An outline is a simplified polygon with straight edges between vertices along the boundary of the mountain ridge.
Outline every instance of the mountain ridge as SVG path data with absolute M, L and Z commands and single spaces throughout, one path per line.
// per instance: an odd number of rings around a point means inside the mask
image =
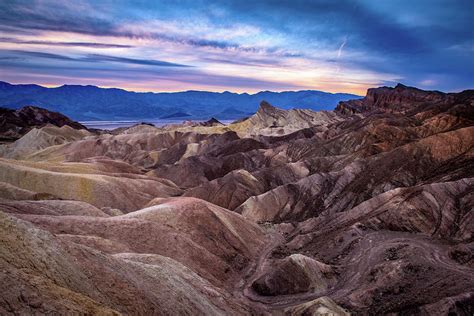
M 299 108 L 306 108 L 314 110 L 332 110 L 340 101 L 361 98 L 357 95 L 341 93 L 330 93 L 313 90 L 287 91 L 278 92 L 262 91 L 252 94 L 244 93 L 199 91 L 193 90 L 178 92 L 136 92 L 115 88 L 102 88 L 90 85 L 66 85 L 50 88 L 32 84 L 22 84 L 16 85 L 0 81 L 0 106 L 17 109 L 27 105 L 33 105 L 53 111 L 58 111 L 76 120 L 109 120 L 126 118 L 131 119 L 144 119 L 165 117 L 176 112 L 188 113 L 193 119 L 206 119 L 210 117 L 215 117 L 219 119 L 238 119 L 250 115 L 256 111 L 259 103 L 264 100 L 284 109 Z
M 405 86 L 399 82 L 394 88 L 385 86 L 376 88 L 370 88 L 364 98 L 353 100 L 341 101 L 336 108 L 335 111 L 343 114 L 351 114 L 375 111 L 390 112 L 404 112 L 425 104 L 434 104 L 436 105 L 447 104 L 458 101 L 463 103 L 463 99 L 469 98 L 474 95 L 474 90 L 471 89 L 462 91 L 458 93 L 446 93 L 435 90 L 431 91 L 427 90 L 422 90 L 415 87 Z

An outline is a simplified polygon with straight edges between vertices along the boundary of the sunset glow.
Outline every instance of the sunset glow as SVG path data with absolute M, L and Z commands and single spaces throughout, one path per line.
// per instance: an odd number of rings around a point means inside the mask
M 0 60 L 1 80 L 13 83 L 34 83 L 50 87 L 66 84 L 95 85 L 102 87 L 117 87 L 135 91 L 170 91 L 199 90 L 245 92 L 296 90 L 306 89 L 364 94 L 369 87 L 402 82 L 430 89 L 449 90 L 461 90 L 473 85 L 473 43 L 465 25 L 473 22 L 457 0 L 444 6 L 442 1 L 418 1 L 416 10 L 403 0 L 398 6 L 385 3 L 369 7 L 369 1 L 331 1 L 261 2 L 233 1 L 220 4 L 205 1 L 155 2 L 151 4 L 141 1 L 98 1 L 82 1 L 72 2 L 39 1 L 5 1 L 0 4 Z

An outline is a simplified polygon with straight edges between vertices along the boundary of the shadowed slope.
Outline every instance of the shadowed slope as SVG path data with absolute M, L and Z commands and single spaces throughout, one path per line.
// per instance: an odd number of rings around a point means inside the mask
M 173 198 L 154 201 L 159 204 L 121 216 L 115 216 L 111 218 L 83 216 L 44 216 L 21 214 L 16 215 L 50 231 L 56 234 L 65 234 L 77 242 L 83 243 L 109 253 L 116 253 L 117 249 L 123 252 L 164 255 L 178 260 L 213 282 L 221 286 L 228 280 L 236 277 L 256 254 L 258 248 L 262 246 L 264 234 L 258 226 L 246 221 L 239 215 L 204 201 L 193 198 Z
M 229 296 L 181 264 L 169 258 L 156 255 L 122 254 L 108 255 L 74 243 L 58 239 L 53 235 L 38 229 L 27 223 L 7 216 L 0 212 L 0 236 L 1 240 L 0 263 L 2 274 L 0 310 L 4 313 L 84 313 L 117 315 L 121 313 L 166 314 L 206 314 L 219 315 L 223 313 L 244 313 L 245 308 L 232 301 Z

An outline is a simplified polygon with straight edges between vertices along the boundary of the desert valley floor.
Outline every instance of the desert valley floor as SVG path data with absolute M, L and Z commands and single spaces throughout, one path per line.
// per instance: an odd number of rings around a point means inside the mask
M 281 110 L 263 101 L 255 115 L 225 126 L 214 119 L 203 123 L 188 123 L 158 128 L 145 124 L 109 131 L 89 130 L 59 114 L 33 107 L 1 111 L 0 182 L 0 314 L 43 314 L 240 315 L 398 314 L 405 315 L 474 315 L 474 90 L 447 94 L 400 86 L 370 89 L 364 99 L 341 102 L 334 111 Z

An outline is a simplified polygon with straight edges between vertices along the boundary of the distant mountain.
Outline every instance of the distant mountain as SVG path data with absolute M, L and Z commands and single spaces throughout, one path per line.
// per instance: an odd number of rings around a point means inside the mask
M 193 116 L 189 114 L 184 112 L 174 112 L 176 113 L 167 114 L 160 117 L 160 118 L 164 119 L 177 118 L 185 118 Z
M 254 94 L 225 92 L 221 93 L 200 91 L 190 91 L 171 93 L 142 93 L 132 92 L 120 89 L 106 89 L 93 86 L 65 85 L 55 88 L 46 88 L 35 84 L 15 85 L 0 81 L 0 106 L 9 108 L 18 109 L 26 105 L 38 106 L 53 111 L 58 111 L 76 120 L 146 119 L 167 117 L 178 112 L 187 114 L 193 118 L 204 118 L 215 117 L 219 119 L 235 119 L 247 116 L 257 110 L 260 102 L 265 100 L 283 109 L 296 108 L 318 110 L 333 110 L 340 101 L 362 98 L 356 95 L 341 93 L 335 94 L 312 90 L 279 92 L 264 91 Z

